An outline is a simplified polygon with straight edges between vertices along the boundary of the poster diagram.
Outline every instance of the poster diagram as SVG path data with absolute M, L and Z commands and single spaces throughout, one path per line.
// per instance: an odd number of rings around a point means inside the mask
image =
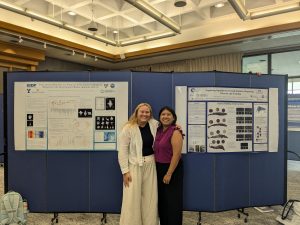
M 128 82 L 26 82 L 15 82 L 15 146 L 16 150 L 117 150 L 117 134 L 120 130 L 122 125 L 127 121 L 128 111 Z
M 278 152 L 278 88 L 272 88 L 266 89 L 244 88 L 204 87 L 194 87 L 178 86 L 175 91 L 176 95 L 176 110 L 178 118 L 186 116 L 182 114 L 187 113 L 187 120 L 181 120 L 183 130 L 187 130 L 187 152 L 212 153 L 243 152 L 259 152 L 263 151 Z M 181 97 L 184 93 L 187 97 L 185 98 Z M 187 106 L 185 111 L 183 106 Z

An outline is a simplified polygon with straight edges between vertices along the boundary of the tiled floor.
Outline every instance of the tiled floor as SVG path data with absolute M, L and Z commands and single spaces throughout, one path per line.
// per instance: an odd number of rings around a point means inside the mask
M 300 172 L 300 161 L 295 161 L 289 160 L 288 163 L 288 171 L 296 171 Z

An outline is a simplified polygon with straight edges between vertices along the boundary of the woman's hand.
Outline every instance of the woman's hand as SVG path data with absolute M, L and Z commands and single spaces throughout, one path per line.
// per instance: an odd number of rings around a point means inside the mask
M 128 173 L 123 174 L 123 182 L 125 187 L 129 187 L 129 184 L 132 180 L 132 176 L 131 178 L 130 172 L 126 172 Z
M 169 184 L 171 179 L 172 175 L 167 173 L 164 177 L 163 180 L 164 185 L 165 184 Z

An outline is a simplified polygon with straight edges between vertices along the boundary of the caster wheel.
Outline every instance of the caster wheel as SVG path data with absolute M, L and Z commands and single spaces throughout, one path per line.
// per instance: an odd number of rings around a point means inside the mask
M 246 219 L 245 217 L 244 222 L 247 223 L 248 221 L 247 217 Z
M 239 213 L 237 216 L 239 219 L 241 217 Z

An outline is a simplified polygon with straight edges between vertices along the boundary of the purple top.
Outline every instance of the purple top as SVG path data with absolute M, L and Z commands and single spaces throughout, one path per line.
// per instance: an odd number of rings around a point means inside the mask
M 171 140 L 173 133 L 176 128 L 176 126 L 174 125 L 170 125 L 164 132 L 162 127 L 159 127 L 156 134 L 154 145 L 154 150 L 155 158 L 156 162 L 163 163 L 170 163 L 173 155 Z

